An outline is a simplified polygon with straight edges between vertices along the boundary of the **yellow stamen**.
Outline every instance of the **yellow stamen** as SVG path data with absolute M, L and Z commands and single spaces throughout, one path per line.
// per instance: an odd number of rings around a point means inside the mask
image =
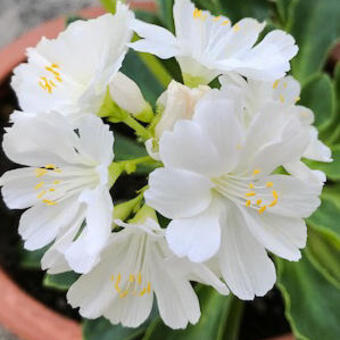
M 114 275 L 111 275 L 111 280 L 113 283 L 114 279 Z
M 273 182 L 267 182 L 266 185 L 266 187 L 273 187 L 274 183 L 273 185 Z
M 273 189 L 272 193 L 275 199 L 278 199 L 278 195 L 276 191 L 274 190 Z
M 246 201 L 246 205 L 248 208 L 251 204 L 251 201 L 249 200 Z
M 214 17 L 213 20 L 214 21 L 219 21 L 221 18 L 220 14 L 219 16 Z M 222 22 L 222 24 L 223 24 L 223 23 Z
M 145 288 L 140 292 L 140 296 L 143 296 L 146 292 L 146 288 Z
M 220 24 L 223 26 L 225 26 L 229 24 L 231 22 L 229 20 L 225 20 Z
M 266 206 L 265 205 L 261 207 L 258 211 L 259 214 L 261 214 L 266 210 Z
M 195 8 L 193 13 L 193 17 L 196 18 L 200 18 L 202 14 L 202 10 L 200 10 L 196 8 Z
M 281 103 L 284 103 L 285 101 L 285 99 L 283 95 L 281 93 L 279 97 Z
M 115 290 L 119 293 L 121 290 L 119 286 L 119 284 L 121 280 L 121 274 L 119 273 L 115 284 L 114 286 Z
M 278 195 L 276 191 L 274 189 L 272 193 L 274 198 L 274 200 L 267 206 L 271 207 L 275 206 L 277 204 L 278 200 Z
M 38 199 L 42 198 L 46 193 L 46 190 L 42 190 L 37 196 Z
M 53 184 L 59 184 L 60 182 L 60 180 L 55 180 L 54 179 Z
M 44 199 L 43 202 L 44 203 L 50 206 L 55 205 L 58 203 L 55 201 L 50 200 L 46 199 Z
M 55 190 L 55 188 L 50 188 L 49 190 L 50 192 L 54 192 Z
M 60 76 L 60 73 L 56 71 L 51 67 L 50 66 L 46 66 L 45 69 L 50 72 L 54 75 L 56 76 Z
M 276 89 L 278 87 L 280 79 L 279 81 L 279 79 L 277 80 L 273 83 L 273 88 Z
M 236 32 L 238 32 L 240 30 L 240 26 L 237 22 L 233 27 L 232 29 Z
M 147 287 L 147 292 L 150 293 L 151 291 L 151 286 L 150 282 L 148 282 Z
M 39 189 L 44 185 L 44 182 L 43 181 L 39 183 L 34 186 L 34 189 L 38 190 Z
M 296 97 L 295 99 L 295 103 L 299 101 L 301 98 L 300 97 Z
M 249 192 L 244 195 L 247 197 L 251 197 L 256 195 L 256 193 L 254 192 Z
M 58 64 L 54 63 L 50 65 L 52 66 L 50 67 L 55 68 L 60 68 L 60 66 Z
M 36 177 L 41 177 L 47 173 L 49 171 L 43 168 L 37 168 L 34 170 Z
M 52 164 L 48 164 L 44 166 L 46 167 L 44 168 L 52 170 L 56 169 L 56 165 Z
M 249 186 L 250 189 L 254 189 L 254 184 L 252 183 L 250 183 Z
M 129 282 L 134 282 L 135 278 L 133 274 L 130 274 L 129 278 Z
M 139 271 L 138 276 L 138 280 L 137 281 L 139 285 L 142 283 L 141 273 Z
M 258 199 L 256 202 L 257 205 L 260 205 L 262 203 L 262 199 Z
M 254 169 L 253 174 L 254 175 L 256 175 L 260 173 L 260 170 L 258 169 Z
M 128 295 L 128 291 L 127 290 L 123 291 L 122 294 L 121 292 L 119 296 L 121 297 L 119 298 L 123 298 L 127 296 Z

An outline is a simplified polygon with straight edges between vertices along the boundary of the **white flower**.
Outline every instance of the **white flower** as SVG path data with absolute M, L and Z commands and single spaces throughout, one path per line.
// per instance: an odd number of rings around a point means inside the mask
M 77 21 L 69 25 L 65 31 L 61 33 L 57 39 L 50 40 L 43 37 L 36 47 L 27 49 L 28 63 L 22 64 L 15 69 L 12 85 L 16 92 L 22 111 L 43 113 L 50 111 L 57 111 L 75 118 L 84 113 L 97 113 L 106 94 L 107 86 L 120 67 L 127 51 L 126 44 L 130 41 L 132 34 L 130 26 L 134 16 L 125 4 L 118 3 L 116 15 L 107 14 L 92 20 L 84 21 Z
M 152 116 L 152 109 L 149 103 L 146 102 L 137 84 L 131 79 L 119 71 L 112 79 L 109 86 L 110 95 L 113 101 L 120 107 L 126 111 L 134 115 L 138 119 L 149 121 Z
M 193 116 L 195 107 L 198 101 L 207 93 L 212 89 L 205 85 L 200 85 L 196 88 L 192 89 L 176 81 L 172 80 L 169 85 L 166 91 L 162 93 L 157 102 L 157 106 L 161 112 L 161 117 L 155 128 L 155 139 L 149 139 L 146 143 L 146 147 L 150 156 L 155 159 L 159 159 L 157 148 L 158 141 L 164 131 L 171 131 L 178 120 L 190 120 Z
M 225 286 L 205 265 L 192 263 L 186 259 L 180 259 L 171 253 L 164 238 L 163 231 L 153 218 L 147 218 L 142 221 L 126 224 L 120 221 L 114 221 L 125 229 L 117 233 L 113 233 L 107 246 L 103 252 L 101 261 L 90 273 L 83 275 L 72 285 L 67 294 L 68 302 L 74 307 L 80 307 L 80 314 L 84 317 L 92 319 L 103 315 L 114 324 L 120 323 L 125 327 L 137 327 L 147 319 L 151 311 L 155 294 L 157 301 L 159 313 L 165 324 L 174 329 L 187 327 L 188 322 L 195 324 L 200 316 L 199 301 L 189 281 L 196 281 L 211 285 L 223 294 L 227 294 L 228 290 Z
M 218 75 L 233 71 L 249 78 L 267 80 L 274 80 L 282 77 L 290 69 L 289 60 L 295 56 L 298 49 L 292 36 L 280 30 L 269 32 L 262 41 L 256 45 L 259 35 L 266 25 L 250 18 L 244 18 L 232 27 L 229 19 L 223 16 L 214 17 L 209 12 L 196 9 L 189 0 L 175 0 L 173 11 L 176 31 L 176 36 L 165 29 L 158 26 L 145 23 L 135 20 L 133 24 L 134 29 L 143 39 L 129 45 L 137 50 L 152 53 L 163 59 L 175 56 L 180 65 L 186 84 L 193 86 L 198 83 L 208 83 Z
M 232 77 L 224 76 L 219 78 L 222 85 L 220 93 L 222 97 L 231 97 L 241 99 L 242 115 L 241 119 L 247 126 L 257 114 L 271 102 L 279 103 L 278 109 L 285 112 L 287 119 L 292 115 L 296 116 L 299 120 L 302 128 L 308 132 L 309 136 L 309 144 L 302 156 L 317 161 L 328 162 L 332 161 L 331 154 L 331 150 L 318 139 L 318 132 L 316 128 L 312 126 L 314 119 L 314 114 L 310 109 L 296 104 L 300 97 L 301 86 L 292 76 L 285 77 L 274 82 L 267 82 L 252 80 L 245 81 L 242 77 L 233 74 Z M 326 178 L 323 172 L 316 170 L 312 170 L 307 167 L 299 160 L 283 164 L 287 171 L 305 180 L 318 180 L 324 182 Z
M 28 167 L 7 171 L 0 179 L 3 198 L 8 207 L 12 209 L 28 209 L 22 214 L 19 225 L 19 233 L 25 241 L 25 248 L 31 250 L 38 249 L 56 241 L 50 250 L 56 256 L 51 256 L 48 251 L 43 261 L 44 269 L 51 268 L 51 272 L 58 272 L 62 254 L 64 255 L 71 268 L 78 272 L 87 272 L 98 261 L 99 253 L 107 240 L 111 230 L 113 206 L 109 191 L 109 179 L 108 168 L 113 159 L 113 135 L 101 119 L 93 115 L 84 116 L 78 120 L 77 130 L 74 131 L 69 120 L 58 113 L 32 114 L 19 112 L 20 119 L 16 119 L 14 124 L 4 135 L 3 148 L 7 156 L 13 161 Z
M 305 182 L 292 176 L 272 174 L 282 164 L 300 158 L 308 143 L 308 135 L 294 116 L 287 118 L 285 114 L 279 110 L 273 114 L 277 103 L 273 103 L 255 117 L 247 130 L 240 124 L 232 102 L 227 100 L 223 100 L 216 95 L 216 99 L 212 96 L 205 97 L 197 104 L 193 120 L 177 122 L 173 132 L 165 132 L 160 139 L 159 148 L 160 157 L 165 167 L 157 169 L 149 176 L 149 188 L 145 193 L 146 203 L 172 220 L 167 228 L 166 237 L 170 248 L 179 256 L 188 256 L 191 261 L 204 262 L 215 255 L 224 279 L 233 293 L 243 299 L 251 299 L 256 295 L 263 295 L 271 288 L 275 281 L 275 269 L 265 250 L 266 249 L 281 257 L 297 261 L 300 257 L 299 248 L 304 248 L 306 241 L 306 226 L 303 219 L 311 214 L 319 205 L 320 184 Z

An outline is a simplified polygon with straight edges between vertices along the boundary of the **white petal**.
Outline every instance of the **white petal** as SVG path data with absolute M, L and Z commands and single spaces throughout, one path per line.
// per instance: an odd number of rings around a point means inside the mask
M 72 226 L 72 223 L 78 214 L 79 204 L 75 198 L 72 197 L 57 204 L 49 206 L 42 203 L 39 203 L 22 214 L 19 224 L 19 233 L 25 241 L 24 247 L 29 250 L 35 250 L 44 247 L 55 239 L 59 231 L 63 228 L 68 228 Z
M 312 170 L 301 161 L 292 161 L 294 162 L 285 163 L 284 166 L 287 172 L 296 177 L 307 183 L 316 181 L 318 183 L 325 183 L 327 179 L 325 173 L 319 170 Z
M 223 169 L 223 163 L 215 147 L 209 137 L 204 132 L 198 124 L 192 121 L 183 120 L 177 122 L 174 128 L 173 132 L 164 131 L 159 143 L 159 151 L 160 157 L 166 167 L 171 167 L 184 169 L 205 175 L 212 176 L 219 175 Z
M 220 246 L 221 231 L 220 222 L 222 213 L 222 209 L 219 201 L 214 200 L 209 208 L 197 215 L 189 218 L 175 219 L 171 221 L 166 231 L 166 238 L 170 248 L 177 256 L 181 257 L 186 256 L 193 262 L 204 262 L 213 256 L 218 250 Z
M 154 54 L 163 59 L 171 58 L 177 54 L 176 39 L 169 31 L 159 26 L 151 24 L 146 23 L 139 20 L 134 20 L 132 27 L 136 33 L 144 39 L 139 40 L 133 43 L 130 43 L 129 46 L 138 51 Z
M 316 128 L 312 127 L 310 127 L 310 142 L 307 148 L 304 153 L 304 157 L 318 161 L 325 162 L 330 162 L 332 161 L 330 148 L 328 147 L 322 142 L 318 139 L 318 132 Z
M 207 178 L 189 171 L 165 168 L 161 168 L 151 172 L 149 179 L 149 184 L 150 188 L 145 192 L 144 196 L 148 205 L 159 211 L 163 215 L 170 218 L 179 218 L 192 216 L 201 212 L 208 207 L 212 199 L 211 192 L 212 184 Z
M 65 256 L 71 268 L 75 271 L 81 273 L 88 273 L 99 260 L 99 255 L 109 238 L 111 230 L 113 207 L 112 200 L 107 188 L 103 187 L 99 187 L 92 191 L 88 190 L 83 192 L 80 201 L 87 203 L 86 218 L 86 226 L 80 235 L 66 251 Z
M 251 234 L 245 226 L 246 222 L 240 214 L 237 208 L 231 206 L 227 213 L 227 219 L 222 230 L 222 245 L 218 256 L 220 263 L 220 267 L 223 277 L 231 291 L 239 298 L 245 300 L 252 300 L 256 296 L 264 296 L 273 286 L 276 279 L 275 268 L 272 262 L 269 258 L 264 248 Z

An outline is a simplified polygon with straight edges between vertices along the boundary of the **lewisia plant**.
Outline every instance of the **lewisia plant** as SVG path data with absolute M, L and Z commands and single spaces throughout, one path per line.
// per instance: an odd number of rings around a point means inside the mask
M 68 302 L 85 318 L 92 319 L 103 316 L 113 324 L 131 328 L 142 327 L 159 316 L 167 327 L 178 329 L 199 322 L 201 313 L 198 294 L 208 287 L 220 299 L 252 300 L 267 293 L 277 281 L 276 263 L 282 269 L 285 261 L 299 261 L 306 246 L 308 231 L 306 220 L 318 209 L 326 175 L 322 170 L 333 161 L 331 150 L 319 137 L 313 112 L 305 101 L 300 106 L 301 84 L 289 73 L 291 60 L 299 50 L 292 35 L 251 18 L 244 18 L 234 23 L 227 17 L 195 6 L 190 0 L 175 0 L 173 7 L 174 31 L 138 19 L 126 4 L 118 2 L 114 11 L 94 19 L 73 21 L 55 40 L 43 38 L 36 47 L 27 49 L 27 61 L 14 70 L 12 85 L 21 108 L 13 113 L 3 141 L 3 149 L 9 159 L 23 167 L 6 172 L 1 176 L 2 196 L 9 209 L 25 209 L 18 225 L 26 250 L 42 252 L 41 265 L 51 277 L 74 271 L 73 282 L 67 293 Z M 136 174 L 145 175 L 146 180 L 131 197 L 119 197 L 118 183 Z M 138 82 L 140 69 L 130 60 L 139 56 L 144 62 L 140 68 L 150 67 L 143 82 Z M 158 89 L 150 95 L 152 80 L 156 77 Z M 120 131 L 128 131 L 136 140 L 124 138 Z M 121 149 L 124 143 L 129 146 L 124 154 Z

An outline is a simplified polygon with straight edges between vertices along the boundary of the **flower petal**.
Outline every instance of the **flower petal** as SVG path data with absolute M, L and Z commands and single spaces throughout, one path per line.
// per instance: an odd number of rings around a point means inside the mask
M 160 212 L 160 213 L 169 218 L 180 218 L 193 216 L 205 210 L 210 204 L 212 197 L 211 192 L 212 184 L 207 178 L 189 171 L 166 168 L 155 169 L 150 175 L 149 180 L 149 188 L 144 195 L 147 204 Z

